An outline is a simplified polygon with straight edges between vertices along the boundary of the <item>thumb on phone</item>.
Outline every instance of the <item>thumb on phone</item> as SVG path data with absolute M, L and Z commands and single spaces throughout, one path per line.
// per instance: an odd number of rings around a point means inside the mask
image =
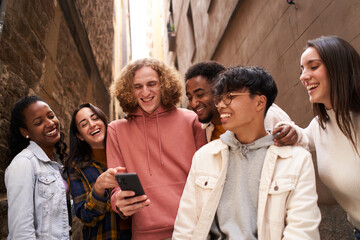
M 114 168 L 116 171 L 116 173 L 125 173 L 126 171 L 126 167 L 119 167 L 121 166 Z

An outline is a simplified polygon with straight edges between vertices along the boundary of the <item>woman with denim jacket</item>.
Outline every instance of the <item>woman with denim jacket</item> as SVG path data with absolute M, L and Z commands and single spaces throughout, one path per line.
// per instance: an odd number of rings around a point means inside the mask
M 124 220 L 112 210 L 110 202 L 110 194 L 109 189 L 118 186 L 114 175 L 119 171 L 125 171 L 120 167 L 107 169 L 105 145 L 107 126 L 107 118 L 103 111 L 90 103 L 86 103 L 81 105 L 74 111 L 70 125 L 70 151 L 65 163 L 65 173 L 69 182 L 70 190 L 73 199 L 76 216 L 84 223 L 83 230 L 83 239 L 114 239 L 131 240 L 131 224 L 129 220 Z
M 21 99 L 14 104 L 11 114 L 10 131 L 10 158 L 12 160 L 5 173 L 5 182 L 7 190 L 9 239 L 69 239 L 69 232 L 70 228 L 69 221 L 67 203 L 67 184 L 62 177 L 61 172 L 62 166 L 61 162 L 65 156 L 66 145 L 63 140 L 63 135 L 60 131 L 60 126 L 59 121 L 54 113 L 47 103 L 37 96 L 28 96 Z

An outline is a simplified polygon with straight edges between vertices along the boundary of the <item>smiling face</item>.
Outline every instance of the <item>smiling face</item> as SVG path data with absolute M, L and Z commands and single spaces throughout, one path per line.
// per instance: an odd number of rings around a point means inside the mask
M 78 131 L 77 136 L 79 139 L 88 143 L 92 149 L 104 149 L 104 140 L 106 132 L 106 128 L 104 123 L 89 107 L 85 107 L 80 109 L 76 115 L 76 124 Z
M 320 103 L 324 104 L 327 109 L 331 109 L 330 90 L 331 89 L 330 82 L 328 75 L 327 69 L 319 55 L 316 49 L 312 47 L 308 47 L 303 53 L 301 57 L 301 74 L 300 79 L 302 83 L 307 90 L 308 91 L 309 99 L 311 103 Z
M 24 121 L 26 128 L 21 128 L 19 129 L 23 136 L 26 137 L 38 144 L 44 151 L 48 156 L 52 156 L 53 149 L 55 145 L 60 139 L 60 128 L 59 121 L 52 110 L 49 105 L 42 101 L 38 101 L 31 104 L 23 111 Z
M 156 110 L 160 106 L 161 100 L 161 93 L 159 77 L 156 71 L 149 66 L 145 66 L 136 71 L 133 80 L 133 86 L 135 95 L 138 103 L 141 108 L 146 112 L 150 114 Z
M 250 129 L 256 118 L 258 109 L 257 104 L 257 98 L 261 96 L 256 95 L 252 97 L 248 94 L 249 95 L 232 96 L 232 100 L 229 105 L 225 105 L 223 101 L 220 101 L 218 105 L 218 112 L 219 110 L 222 125 L 225 130 L 229 130 L 237 134 L 243 131 L 242 129 Z M 237 91 L 233 91 L 233 93 L 243 93 L 249 91 L 243 90 L 239 90 Z
M 200 76 L 195 77 L 191 78 L 186 81 L 186 95 L 189 101 L 189 108 L 195 112 L 198 116 L 198 120 L 202 123 L 207 123 L 211 121 L 212 122 L 217 125 L 220 124 L 219 114 L 214 104 L 213 99 L 213 95 L 211 91 L 211 86 L 204 77 Z

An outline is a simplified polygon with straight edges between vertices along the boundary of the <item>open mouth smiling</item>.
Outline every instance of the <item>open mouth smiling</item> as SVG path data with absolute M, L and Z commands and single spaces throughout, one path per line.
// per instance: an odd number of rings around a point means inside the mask
M 53 128 L 53 130 L 46 133 L 45 134 L 46 136 L 50 136 L 54 135 L 57 131 L 56 127 L 54 130 Z
M 101 131 L 98 129 L 90 133 L 91 136 L 93 136 Z
M 310 91 L 318 87 L 320 85 L 318 84 L 311 84 L 306 87 L 308 91 Z
M 195 109 L 196 114 L 197 113 L 201 113 L 204 109 L 204 107 L 199 107 Z
M 153 100 L 154 97 L 149 97 L 151 98 L 142 98 L 140 99 L 144 102 L 151 102 L 149 101 Z
M 223 113 L 225 114 L 221 114 L 220 117 L 221 118 L 228 118 L 232 115 L 228 113 Z

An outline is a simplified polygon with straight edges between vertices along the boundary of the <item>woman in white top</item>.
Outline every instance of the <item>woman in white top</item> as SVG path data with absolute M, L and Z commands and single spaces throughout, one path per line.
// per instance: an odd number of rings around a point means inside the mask
M 53 111 L 45 101 L 36 96 L 29 96 L 21 99 L 15 103 L 11 113 L 10 130 L 11 137 L 10 144 L 10 153 L 11 163 L 5 173 L 5 182 L 7 190 L 8 210 L 8 222 L 9 232 L 8 239 L 58 239 L 64 240 L 70 238 L 69 233 L 70 228 L 69 223 L 67 193 L 67 185 L 61 175 L 62 166 L 61 161 L 65 156 L 66 145 L 63 140 L 63 134 L 60 133 L 60 123 Z
M 313 104 L 313 109 L 315 117 L 304 131 L 309 141 L 310 150 L 316 150 L 318 171 L 320 179 L 329 189 L 335 199 L 347 213 L 349 222 L 355 227 L 355 239 L 360 239 L 360 187 L 360 142 L 359 138 L 360 130 L 360 57 L 356 50 L 346 41 L 335 36 L 325 36 L 309 41 L 301 57 L 301 74 L 300 79 L 303 85 L 307 90 L 310 102 Z

